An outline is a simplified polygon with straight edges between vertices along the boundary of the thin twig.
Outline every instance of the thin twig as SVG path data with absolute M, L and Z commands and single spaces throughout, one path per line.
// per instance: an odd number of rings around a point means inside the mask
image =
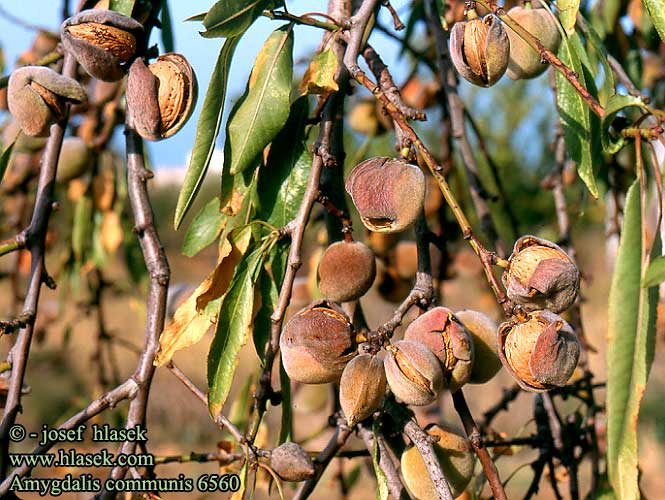
M 219 466 L 224 466 L 245 459 L 245 455 L 241 453 L 227 453 L 223 451 L 216 451 L 218 452 L 200 453 L 193 452 L 184 455 L 162 456 L 154 456 L 154 466 L 172 463 L 186 463 L 195 462 L 200 463 L 213 462 L 217 462 Z
M 378 448 L 379 460 L 379 466 L 386 476 L 388 488 L 393 499 L 398 500 L 409 498 L 400 478 L 399 473 L 389 454 L 387 447 L 384 440 L 381 436 L 375 436 L 370 426 L 360 424 L 357 431 L 359 435 L 363 440 L 367 449 L 370 454 L 374 453 L 375 444 Z
M 319 454 L 314 462 L 315 468 L 315 476 L 302 483 L 293 497 L 293 500 L 303 500 L 310 495 L 318 483 L 329 462 L 336 456 L 338 452 L 344 445 L 352 432 L 352 429 L 347 426 L 343 418 L 339 417 L 337 420 L 337 424 L 333 435 L 324 449 Z
M 465 399 L 462 389 L 455 391 L 452 395 L 455 408 L 461 419 L 468 438 L 482 465 L 485 474 L 495 499 L 498 500 L 507 500 L 507 498 L 496 467 L 486 448 L 483 444 L 479 430 L 472 416 Z
M 503 258 L 506 254 L 506 245 L 499 237 L 487 201 L 489 197 L 480 180 L 479 169 L 476 159 L 466 133 L 464 114 L 464 105 L 457 91 L 457 77 L 449 56 L 447 37 L 436 14 L 436 6 L 429 0 L 425 4 L 429 27 L 434 36 L 437 57 L 438 77 L 447 98 L 448 110 L 452 127 L 452 134 L 457 143 L 468 178 L 471 197 L 483 232 L 489 240 L 494 242 L 498 253 Z

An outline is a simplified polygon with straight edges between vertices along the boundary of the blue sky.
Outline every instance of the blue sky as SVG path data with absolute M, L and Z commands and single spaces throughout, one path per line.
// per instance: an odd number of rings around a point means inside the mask
M 184 164 L 192 145 L 198 116 L 212 68 L 223 40 L 202 38 L 198 33 L 203 27 L 197 22 L 183 22 L 187 17 L 206 10 L 213 4 L 213 0 L 169 0 L 173 20 L 176 50 L 185 54 L 196 72 L 199 83 L 199 98 L 193 116 L 180 132 L 168 139 L 150 145 L 151 158 L 157 167 L 180 166 Z M 260 18 L 242 39 L 237 49 L 231 71 L 226 108 L 226 113 L 231 107 L 231 100 L 242 94 L 256 54 L 271 31 L 283 23 Z M 57 0 L 2 0 L 2 7 L 10 13 L 23 19 L 29 19 L 30 24 L 54 30 L 59 28 L 61 2 Z M 0 16 L 0 43 L 4 50 L 7 64 L 11 65 L 20 53 L 30 45 L 33 36 L 32 32 Z M 297 61 L 313 53 L 320 40 L 320 30 L 301 26 L 297 28 L 294 58 Z M 289 0 L 287 4 L 292 13 L 301 13 L 315 11 L 326 11 L 327 0 Z M 396 45 L 378 33 L 372 37 L 372 42 L 382 54 L 388 66 L 395 66 Z M 407 0 L 392 1 L 398 11 L 408 4 Z M 390 26 L 390 18 L 386 12 L 382 12 L 383 23 Z M 300 64 L 295 71 L 297 75 L 302 73 L 304 66 Z M 158 33 L 154 33 L 154 40 L 158 41 Z M 223 137 L 219 142 L 221 149 Z

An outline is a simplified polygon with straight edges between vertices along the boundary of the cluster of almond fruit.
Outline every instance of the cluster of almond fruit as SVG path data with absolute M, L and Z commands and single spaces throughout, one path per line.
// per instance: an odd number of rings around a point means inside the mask
M 398 402 L 416 406 L 432 404 L 444 388 L 454 392 L 467 383 L 481 384 L 490 380 L 503 365 L 525 390 L 542 391 L 565 385 L 576 367 L 580 352 L 580 344 L 572 328 L 559 314 L 571 306 L 578 295 L 580 274 L 572 259 L 554 243 L 531 236 L 524 236 L 517 241 L 503 275 L 507 296 L 515 305 L 515 316 L 500 325 L 482 312 L 467 310 L 455 312 L 441 306 L 430 309 L 408 325 L 402 339 L 376 346 L 364 341 L 339 304 L 357 300 L 372 286 L 376 274 L 375 255 L 369 247 L 359 241 L 343 241 L 330 244 L 321 257 L 317 271 L 319 289 L 324 298 L 298 311 L 284 327 L 280 340 L 282 363 L 291 380 L 307 384 L 338 383 L 341 408 L 350 427 L 370 417 L 380 408 L 388 388 Z M 375 157 L 362 162 L 351 171 L 345 187 L 367 229 L 381 233 L 400 232 L 412 225 L 423 209 L 427 180 L 420 168 L 403 160 Z M 456 492 L 463 490 L 473 467 L 472 453 L 465 439 L 448 430 L 435 428 L 434 432 L 441 441 L 440 449 L 463 446 L 470 465 L 462 468 L 469 474 L 452 474 L 463 479 L 453 486 Z M 427 481 L 411 480 L 405 472 L 406 485 L 415 493 L 419 487 L 432 487 Z M 403 469 L 415 468 L 409 462 L 417 452 L 402 456 Z
M 61 26 L 60 39 L 65 51 L 72 55 L 89 76 L 102 83 L 121 82 L 128 73 L 125 93 L 128 111 L 132 116 L 134 127 L 143 138 L 155 141 L 171 136 L 179 130 L 191 116 L 197 96 L 197 81 L 191 66 L 182 54 L 172 53 L 163 54 L 148 66 L 138 52 L 143 43 L 144 27 L 140 21 L 107 9 L 97 8 L 83 11 L 65 21 Z M 16 123 L 25 135 L 32 137 L 47 137 L 51 125 L 60 121 L 65 116 L 67 105 L 83 105 L 88 99 L 87 92 L 78 80 L 61 74 L 50 68 L 27 65 L 14 70 L 9 79 L 7 95 L 8 107 Z
M 493 86 L 505 73 L 513 80 L 534 78 L 544 72 L 548 65 L 542 63 L 540 54 L 511 29 L 506 30 L 500 19 L 495 15 L 490 13 L 481 18 L 475 9 L 469 9 L 466 14 L 467 20 L 454 23 L 450 36 L 450 52 L 452 61 L 460 75 L 473 84 L 485 87 Z M 533 8 L 529 0 L 522 6 L 516 6 L 508 11 L 508 16 L 541 42 L 543 47 L 555 53 L 560 43 L 560 35 L 556 21 L 552 14 L 546 8 Z

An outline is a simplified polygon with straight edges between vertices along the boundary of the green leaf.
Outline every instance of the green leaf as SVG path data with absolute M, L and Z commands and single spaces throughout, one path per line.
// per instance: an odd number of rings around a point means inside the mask
M 160 21 L 161 27 L 161 36 L 162 42 L 165 52 L 174 52 L 175 49 L 173 37 L 173 27 L 168 2 L 168 0 L 162 0 L 161 9 L 161 17 Z
M 607 365 L 608 369 L 607 392 L 607 437 L 608 441 L 607 458 L 610 481 L 618 498 L 627 500 L 639 498 L 638 479 L 637 427 L 639 410 L 654 352 L 656 310 L 658 295 L 657 287 L 641 288 L 642 264 L 642 227 L 639 184 L 636 180 L 627 192 L 621 236 L 609 297 Z M 660 239 L 654 245 L 653 253 L 660 254 Z
M 201 210 L 195 217 L 189 227 L 185 236 L 183 244 L 182 253 L 191 258 L 204 248 L 214 242 L 221 232 L 227 219 L 227 215 L 221 212 L 220 198 L 212 198 Z
M 610 96 L 614 94 L 616 90 L 616 85 L 613 71 L 606 56 L 605 51 L 606 50 L 598 34 L 591 24 L 586 19 L 582 18 L 583 22 L 580 25 L 587 40 L 587 42 L 591 44 L 603 68 L 603 74 L 602 99 L 600 99 L 600 103 L 605 107 Z
M 577 15 L 580 5 L 580 0 L 560 0 L 557 4 L 559 11 L 559 17 L 563 27 L 567 35 L 570 36 L 574 34 Z
M 293 103 L 289 117 L 285 125 L 273 141 L 265 167 L 261 167 L 258 186 L 259 199 L 257 217 L 278 228 L 282 227 L 292 220 L 296 215 L 306 188 L 311 168 L 312 156 L 306 142 L 306 128 L 309 109 L 307 97 L 301 97 Z
M 264 248 L 258 247 L 240 263 L 228 291 L 223 300 L 217 324 L 215 335 L 209 350 L 207 375 L 209 388 L 208 397 L 209 411 L 213 417 L 221 412 L 228 396 L 238 363 L 238 354 L 246 342 L 251 332 L 254 313 L 254 289 L 258 273 L 263 262 L 264 256 Z
M 196 14 L 189 17 L 184 20 L 186 22 L 198 21 L 202 21 L 206 18 L 207 12 L 201 12 L 203 13 Z
M 625 7 L 625 2 L 621 0 L 603 0 L 602 6 L 600 7 L 601 15 L 606 35 L 607 34 L 612 33 L 615 29 L 616 24 L 622 7 Z
M 3 179 L 10 160 L 13 149 L 16 142 L 18 138 L 18 134 L 17 136 L 4 150 L 0 156 L 0 184 Z
M 643 0 L 643 4 L 646 8 L 649 14 L 649 16 L 655 27 L 660 37 L 661 41 L 665 42 L 665 0 Z
M 110 0 L 109 5 L 109 9 L 125 15 L 131 17 L 135 2 L 135 0 Z
M 293 48 L 293 34 L 291 26 L 287 25 L 277 29 L 271 34 L 258 54 L 245 92 L 234 108 L 228 122 L 228 129 L 225 146 L 224 168 L 234 175 L 250 167 L 258 158 L 265 148 L 282 128 L 287 120 L 289 113 L 293 66 L 292 52 Z
M 643 287 L 649 287 L 657 285 L 665 281 L 665 256 L 659 256 L 651 261 L 644 278 L 642 284 Z
M 276 244 L 271 253 L 269 261 L 266 264 L 266 272 L 262 274 L 260 290 L 261 294 L 261 305 L 256 316 L 253 337 L 255 349 L 263 365 L 265 355 L 266 345 L 270 338 L 272 329 L 272 323 L 271 316 L 278 304 L 278 297 L 283 281 L 289 249 L 289 244 L 280 243 Z
M 602 121 L 601 132 L 601 139 L 604 151 L 610 154 L 615 154 L 624 146 L 624 138 L 619 134 L 612 136 L 610 133 L 610 127 L 617 114 L 628 107 L 636 107 L 647 108 L 647 106 L 641 98 L 629 95 L 615 94 L 608 101 L 605 108 L 605 115 Z
M 177 230 L 195 198 L 206 174 L 215 146 L 215 142 L 220 129 L 231 61 L 239 38 L 229 38 L 223 45 L 218 56 L 209 84 L 199 118 L 191 157 L 186 175 L 177 202 L 174 219 L 174 226 Z
M 556 72 L 557 88 L 557 106 L 564 133 L 564 137 L 567 149 L 572 160 L 576 162 L 579 175 L 594 198 L 599 198 L 598 190 L 593 170 L 592 141 L 590 111 L 585 102 L 561 73 Z M 586 87 L 586 83 L 584 75 L 585 70 L 575 49 L 573 43 L 579 43 L 579 37 L 575 34 L 567 39 L 563 38 L 558 54 L 562 62 L 577 72 L 580 83 Z
M 203 20 L 203 24 L 207 30 L 200 34 L 205 38 L 228 37 L 233 37 L 241 34 L 248 29 L 251 25 L 261 14 L 264 9 L 270 4 L 270 0 L 218 0 L 207 13 Z
M 387 477 L 380 465 L 380 458 L 378 440 L 378 424 L 376 421 L 373 425 L 373 431 L 374 437 L 373 441 L 372 462 L 377 481 L 376 498 L 378 500 L 387 500 L 389 496 L 389 492 L 387 480 Z
M 291 402 L 291 391 L 290 380 L 283 367 L 282 363 L 280 363 L 280 391 L 282 396 L 281 399 L 281 423 L 279 439 L 279 444 L 293 440 L 293 414 Z

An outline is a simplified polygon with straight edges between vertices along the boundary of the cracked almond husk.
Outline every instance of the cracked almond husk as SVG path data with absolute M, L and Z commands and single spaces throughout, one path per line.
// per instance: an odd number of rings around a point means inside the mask
M 489 87 L 495 84 L 504 74 L 508 65 L 510 50 L 510 42 L 503 24 L 498 17 L 493 14 L 489 14 L 479 19 L 474 9 L 468 12 L 469 21 L 455 23 L 451 31 L 450 40 L 450 54 L 454 65 L 460 75 L 473 84 L 484 87 Z
M 81 103 L 87 100 L 86 92 L 76 80 L 62 75 L 46 67 L 27 66 L 13 70 L 8 83 L 8 105 L 10 112 L 18 125 L 26 135 L 34 137 L 47 135 L 51 125 L 63 119 L 67 112 L 67 105 Z
M 436 356 L 423 343 L 406 340 L 400 340 L 387 347 L 388 352 L 384 360 L 384 367 L 388 385 L 397 400 L 410 405 L 421 406 L 429 404 L 435 401 L 439 392 L 443 389 L 444 384 L 443 375 L 440 364 Z
M 541 392 L 566 385 L 577 366 L 581 349 L 580 343 L 572 327 L 558 315 L 550 311 L 536 311 L 502 323 L 499 329 L 497 338 L 500 358 L 503 364 L 523 389 L 535 392 Z
M 61 37 L 65 49 L 73 55 L 86 72 L 97 79 L 109 82 L 118 81 L 124 77 L 126 64 L 136 55 L 137 47 L 137 40 L 143 32 L 143 27 L 141 23 L 134 19 L 114 11 L 103 9 L 92 9 L 83 11 L 65 21 L 61 27 Z
M 512 253 L 509 259 L 509 266 L 505 269 L 502 277 L 509 299 L 518 304 L 526 311 L 546 309 L 559 313 L 569 308 L 575 301 L 579 292 L 580 280 L 580 274 L 576 265 L 567 253 L 557 245 L 547 240 L 528 235 L 522 237 L 516 242 Z
M 404 335 L 404 339 L 419 342 L 428 347 L 437 358 L 441 364 L 446 385 L 451 392 L 455 392 L 470 379 L 474 362 L 474 345 L 470 335 L 462 323 L 453 313 L 450 309 L 443 307 L 435 307 L 415 319 L 407 328 Z
M 180 130 L 191 116 L 197 98 L 198 88 L 196 77 L 191 66 L 183 55 L 175 53 L 168 53 L 158 57 L 156 61 L 147 66 L 142 59 L 136 59 L 130 68 L 126 90 L 127 107 L 137 132 L 145 139 L 155 141 L 170 137 Z
M 346 190 L 350 195 L 363 223 L 370 231 L 388 233 L 400 232 L 404 230 L 414 222 L 422 210 L 424 202 L 426 183 L 424 175 L 420 168 L 403 160 L 384 157 L 375 157 L 366 160 L 355 166 L 348 176 L 345 185 Z
M 348 317 L 336 303 L 325 300 L 312 303 L 294 315 L 285 326 L 280 337 L 280 349 L 283 366 L 290 379 L 304 383 L 313 384 L 338 382 L 347 363 L 357 355 L 357 349 L 354 330 Z

